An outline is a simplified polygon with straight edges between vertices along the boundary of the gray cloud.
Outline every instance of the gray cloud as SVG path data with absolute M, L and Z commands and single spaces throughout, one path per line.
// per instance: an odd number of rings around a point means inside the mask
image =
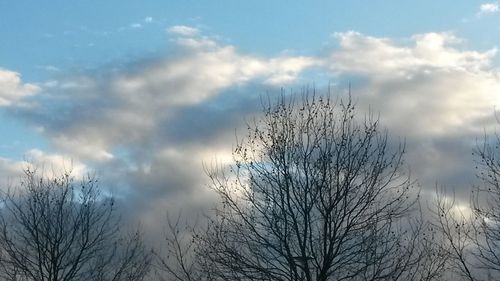
M 448 186 L 456 191 L 459 200 L 467 201 L 472 184 L 478 184 L 474 174 L 474 159 L 470 153 L 485 132 L 493 133 L 498 125 L 494 115 L 494 108 L 500 104 L 500 81 L 498 69 L 491 64 L 497 49 L 482 52 L 461 50 L 460 45 L 461 40 L 448 33 L 432 33 L 413 36 L 410 41 L 403 44 L 387 38 L 376 38 L 353 32 L 336 34 L 341 48 L 333 51 L 326 61 L 326 67 L 340 78 L 347 76 L 355 77 L 354 95 L 359 101 L 361 107 L 380 115 L 382 122 L 389 130 L 391 135 L 405 137 L 408 149 L 407 159 L 415 177 L 419 180 L 425 190 L 433 190 L 435 184 Z
M 192 205 L 203 204 L 209 194 L 205 187 L 207 181 L 202 164 L 217 158 L 223 163 L 231 161 L 231 148 L 236 135 L 241 135 L 245 128 L 244 123 L 259 114 L 261 97 L 269 91 L 271 96 L 279 93 L 279 86 L 292 86 L 300 84 L 304 71 L 313 69 L 324 76 L 343 83 L 348 79 L 353 82 L 353 94 L 362 109 L 378 113 L 392 136 L 406 137 L 408 148 L 408 164 L 412 167 L 413 175 L 421 181 L 426 189 L 432 189 L 435 182 L 452 185 L 464 191 L 472 184 L 474 172 L 471 151 L 477 137 L 482 135 L 484 129 L 491 131 L 497 126 L 492 109 L 500 103 L 500 82 L 497 70 L 490 64 L 496 51 L 479 52 L 460 49 L 460 39 L 448 33 L 432 33 L 414 36 L 402 43 L 386 38 L 376 38 L 353 32 L 335 34 L 340 46 L 316 57 L 282 56 L 268 58 L 240 53 L 234 46 L 222 44 L 191 27 L 178 26 L 170 28 L 177 51 L 166 57 L 130 65 L 126 68 L 104 70 L 91 74 L 76 74 L 42 85 L 44 91 L 36 97 L 36 105 L 16 111 L 17 115 L 33 124 L 49 141 L 56 155 L 63 155 L 98 171 L 105 185 L 122 198 L 137 217 L 150 224 L 163 217 L 166 206 Z M 343 87 L 337 92 L 346 92 Z
M 313 58 L 283 56 L 271 58 L 265 58 L 239 53 L 234 46 L 221 44 L 207 37 L 193 33 L 173 38 L 178 50 L 174 54 L 162 58 L 150 59 L 116 69 L 105 69 L 92 73 L 69 74 L 64 78 L 42 84 L 43 90 L 32 107 L 10 112 L 34 125 L 49 142 L 54 153 L 84 164 L 86 169 L 97 171 L 102 183 L 124 203 L 124 212 L 128 213 L 129 219 L 138 218 L 147 226 L 158 225 L 157 220 L 163 219 L 167 206 L 194 206 L 206 204 L 210 196 L 206 186 L 206 176 L 203 171 L 203 163 L 209 163 L 216 157 L 222 164 L 230 160 L 232 143 L 235 139 L 235 129 L 244 127 L 245 118 L 258 114 L 260 106 L 260 96 L 268 90 L 279 94 L 278 85 L 286 85 L 293 82 L 303 69 L 316 63 Z

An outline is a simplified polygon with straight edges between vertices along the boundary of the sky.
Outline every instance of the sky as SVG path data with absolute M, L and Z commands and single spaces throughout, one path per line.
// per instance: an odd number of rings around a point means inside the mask
M 494 114 L 500 103 L 500 61 L 497 48 L 500 44 L 500 10 L 498 2 L 470 1 L 277 1 L 96 1 L 0 1 L 0 182 L 5 185 L 18 177 L 28 162 L 56 171 L 70 168 L 77 177 L 89 172 L 97 174 L 103 184 L 132 211 L 134 218 L 153 225 L 169 209 L 206 201 L 208 180 L 203 167 L 214 162 L 228 164 L 236 137 L 244 132 L 245 122 L 259 116 L 261 96 L 279 96 L 280 91 L 299 92 L 306 87 L 315 87 L 321 92 L 329 88 L 334 95 L 345 96 L 349 87 L 362 112 L 375 112 L 394 139 L 406 141 L 407 147 L 406 163 L 424 192 L 432 192 L 436 184 L 451 187 L 464 202 L 471 187 L 476 184 L 472 150 L 485 135 L 493 135 L 499 126 Z

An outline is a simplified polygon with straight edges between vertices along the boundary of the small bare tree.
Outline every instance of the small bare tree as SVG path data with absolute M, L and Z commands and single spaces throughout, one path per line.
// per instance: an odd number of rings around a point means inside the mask
M 157 279 L 164 281 L 214 281 L 216 280 L 209 267 L 203 265 L 203 260 L 197 257 L 196 251 L 199 234 L 201 227 L 197 224 L 198 220 L 193 224 L 188 223 L 187 218 L 183 216 L 181 211 L 174 217 L 167 213 L 167 224 L 165 234 L 165 253 L 155 252 L 157 263 Z
M 434 212 L 435 221 L 434 225 L 443 239 L 441 247 L 447 251 L 449 255 L 450 267 L 465 280 L 498 280 L 500 276 L 500 168 L 499 153 L 500 137 L 493 140 L 486 138 L 483 143 L 475 148 L 473 153 L 477 158 L 476 162 L 477 176 L 481 180 L 481 184 L 475 187 L 472 192 L 470 203 L 467 207 L 463 208 L 457 204 L 454 197 L 447 197 L 442 191 L 438 191 Z
M 416 205 L 418 192 L 412 192 L 412 182 L 403 168 L 404 145 L 391 146 L 386 132 L 379 128 L 379 121 L 370 116 L 360 120 L 350 99 L 336 103 L 328 97 L 318 97 L 306 93 L 300 103 L 283 97 L 277 104 L 267 106 L 264 111 L 264 118 L 250 125 L 248 138 L 238 142 L 234 151 L 235 165 L 230 168 L 216 167 L 208 171 L 213 189 L 222 201 L 209 223 L 208 230 L 196 238 L 196 251 L 205 272 L 209 272 L 221 280 L 319 280 L 431 280 L 440 278 L 443 267 L 431 261 L 439 257 L 430 244 L 424 241 L 428 225 L 421 220 L 408 217 Z
M 499 156 L 500 137 L 496 136 L 492 143 L 487 139 L 484 140 L 483 144 L 477 147 L 474 152 L 477 156 L 477 175 L 482 182 L 472 193 L 471 208 L 474 215 L 474 220 L 472 224 L 474 230 L 472 240 L 476 248 L 474 253 L 477 261 L 476 267 L 484 271 L 484 275 L 496 279 L 500 278 L 500 160 Z
M 25 174 L 18 188 L 10 190 L 3 195 L 0 210 L 0 273 L 4 280 L 12 281 L 16 280 L 57 281 L 90 280 L 102 281 L 121 280 L 142 280 L 149 270 L 150 255 L 142 242 L 139 232 L 126 238 L 119 233 L 119 222 L 114 205 L 114 200 L 101 192 L 96 180 L 90 177 L 76 184 L 69 173 L 50 179 L 38 175 L 35 169 L 26 169 Z
M 138 230 L 130 234 L 124 235 L 114 240 L 110 251 L 106 252 L 98 259 L 94 263 L 91 267 L 92 271 L 90 280 L 95 281 L 141 281 L 147 278 L 153 263 L 153 252 L 144 245 L 141 232 Z
M 459 208 L 454 196 L 447 196 L 444 190 L 436 189 L 436 197 L 433 205 L 430 209 L 434 219 L 432 225 L 435 231 L 433 232 L 436 236 L 436 243 L 434 245 L 435 249 L 439 249 L 446 257 L 447 266 L 451 271 L 447 273 L 450 277 L 458 274 L 462 279 L 472 281 L 477 280 L 476 273 L 472 271 L 475 267 L 473 262 L 474 258 L 474 244 L 471 238 L 474 236 L 473 218 L 468 214 Z

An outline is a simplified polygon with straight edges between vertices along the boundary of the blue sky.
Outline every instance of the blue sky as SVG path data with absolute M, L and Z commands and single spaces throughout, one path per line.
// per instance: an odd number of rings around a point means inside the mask
M 363 109 L 374 108 L 393 135 L 408 140 L 408 162 L 422 185 L 429 190 L 438 182 L 466 191 L 474 183 L 471 152 L 477 138 L 496 129 L 495 110 L 500 104 L 500 75 L 497 48 L 500 44 L 500 10 L 497 2 L 478 1 L 84 1 L 4 1 L 0 2 L 0 122 L 2 138 L 0 145 L 0 174 L 5 178 L 16 176 L 27 160 L 58 168 L 72 166 L 76 174 L 94 170 L 124 198 L 132 194 L 141 195 L 135 204 L 147 214 L 152 212 L 149 202 L 153 197 L 159 209 L 173 202 L 196 201 L 206 181 L 201 164 L 217 158 L 229 162 L 235 129 L 239 133 L 246 119 L 259 114 L 259 97 L 265 93 L 277 94 L 281 88 L 295 89 L 314 84 L 322 90 L 324 85 L 331 84 L 335 93 L 344 94 L 350 82 L 353 86 L 353 93 Z
M 0 47 L 0 58 L 4 67 L 20 71 L 26 79 L 44 79 L 52 74 L 33 68 L 51 65 L 68 68 L 98 67 L 104 64 L 136 59 L 146 56 L 164 54 L 168 48 L 168 39 L 164 32 L 166 27 L 176 25 L 196 26 L 208 34 L 215 34 L 246 52 L 267 55 L 288 51 L 300 53 L 312 53 L 320 51 L 324 45 L 331 44 L 330 35 L 334 32 L 353 30 L 374 36 L 404 38 L 417 33 L 447 31 L 452 31 L 465 38 L 475 47 L 488 48 L 495 44 L 499 21 L 497 16 L 477 17 L 481 2 L 474 1 L 273 1 L 59 1 L 41 2 L 37 1 L 5 1 L 0 5 L 2 43 Z M 153 22 L 144 22 L 149 17 Z

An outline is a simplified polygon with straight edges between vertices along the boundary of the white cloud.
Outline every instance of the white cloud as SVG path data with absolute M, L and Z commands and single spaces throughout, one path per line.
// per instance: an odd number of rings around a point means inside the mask
M 138 29 L 143 27 L 142 24 L 138 23 L 134 23 L 130 24 L 130 27 L 134 29 Z
M 55 80 L 48 80 L 41 84 L 44 88 L 54 88 L 58 86 L 59 86 L 59 81 Z
M 110 152 L 105 149 L 109 149 L 108 145 L 107 145 L 98 139 L 95 140 L 89 139 L 99 132 L 94 132 L 94 130 L 89 128 L 88 131 L 93 134 L 88 136 L 84 135 L 84 132 L 75 133 L 72 137 L 70 132 L 57 136 L 52 136 L 52 141 L 59 149 L 68 153 L 84 159 L 96 161 L 105 162 L 113 159 L 114 155 Z
M 19 73 L 5 69 L 0 68 L 0 106 L 20 106 L 25 105 L 23 98 L 37 94 L 41 90 L 40 87 L 34 84 L 24 83 L 21 81 L 21 77 Z
M 55 66 L 51 65 L 41 65 L 36 67 L 50 72 L 57 72 L 61 71 L 61 69 Z
M 494 2 L 490 3 L 485 3 L 481 4 L 479 10 L 479 14 L 490 14 L 499 12 L 499 7 L 498 3 Z
M 263 79 L 270 84 L 279 86 L 294 81 L 302 70 L 316 63 L 315 59 L 308 57 L 282 57 L 267 59 L 241 54 L 232 46 L 228 45 L 225 46 L 205 37 L 194 37 L 189 39 L 189 45 L 184 40 L 178 43 L 189 50 L 188 54 L 173 61 L 169 60 L 144 70 L 137 75 L 128 75 L 119 77 L 112 82 L 113 89 L 137 108 L 137 103 L 144 105 L 156 107 L 163 107 L 169 105 L 195 104 L 220 93 L 225 88 L 246 83 L 258 79 Z M 167 94 L 171 88 L 176 88 L 171 94 Z M 139 97 L 137 93 L 142 93 Z
M 303 70 L 317 63 L 315 58 L 300 56 L 283 56 L 271 58 L 258 57 L 238 52 L 234 46 L 221 44 L 211 38 L 195 35 L 186 38 L 185 34 L 196 34 L 195 29 L 184 27 L 173 29 L 182 34 L 173 40 L 182 51 L 181 55 L 138 68 L 133 71 L 109 73 L 105 80 L 101 77 L 83 76 L 59 80 L 51 80 L 43 84 L 46 88 L 59 93 L 59 99 L 64 100 L 71 104 L 78 104 L 78 111 L 72 112 L 61 120 L 65 125 L 56 124 L 47 126 L 41 123 L 42 133 L 49 137 L 54 145 L 66 153 L 72 153 L 81 158 L 95 161 L 106 162 L 116 159 L 114 151 L 118 146 L 141 145 L 148 141 L 157 142 L 155 134 L 169 122 L 177 108 L 194 106 L 216 97 L 230 87 L 241 87 L 249 83 L 263 83 L 274 86 L 283 86 L 295 81 Z M 54 122 L 50 115 L 42 121 Z
M 76 160 L 68 155 L 58 154 L 48 154 L 38 149 L 32 149 L 26 152 L 26 161 L 20 162 L 24 165 L 32 165 L 37 168 L 45 170 L 48 176 L 56 176 L 62 173 L 67 172 L 71 172 L 71 174 L 77 178 L 83 177 L 88 171 L 86 165 L 81 162 Z M 19 167 L 19 164 L 15 165 Z
M 214 48 L 218 46 L 217 42 L 209 38 L 205 37 L 198 38 L 186 37 L 177 37 L 171 41 L 175 42 L 178 45 L 186 48 L 193 49 L 197 49 Z
M 23 172 L 27 169 L 36 169 L 41 173 L 39 174 L 49 178 L 57 177 L 65 173 L 69 173 L 76 178 L 79 179 L 85 176 L 89 171 L 87 166 L 81 162 L 70 157 L 71 156 L 56 153 L 50 154 L 37 149 L 30 149 L 25 154 L 25 160 L 16 160 L 0 157 L 0 188 L 7 188 L 11 184 L 15 184 L 23 176 Z
M 356 32 L 336 33 L 335 36 L 340 42 L 340 50 L 332 53 L 329 65 L 333 71 L 340 72 L 344 71 L 361 73 L 380 78 L 397 76 L 410 78 L 412 74 L 418 73 L 447 70 L 459 70 L 477 72 L 491 64 L 491 58 L 495 56 L 497 50 L 493 49 L 482 53 L 474 51 L 462 51 L 451 47 L 461 41 L 450 33 L 433 33 L 419 34 L 412 37 L 415 46 L 398 45 L 390 39 L 371 37 Z
M 370 108 L 375 114 L 379 113 L 383 125 L 387 127 L 392 135 L 405 137 L 409 146 L 407 157 L 413 173 L 421 183 L 432 185 L 436 182 L 453 185 L 462 190 L 469 188 L 474 175 L 471 152 L 478 138 L 486 131 L 492 133 L 498 126 L 493 110 L 500 107 L 500 70 L 493 65 L 496 49 L 481 52 L 462 48 L 460 39 L 448 33 L 429 33 L 412 36 L 410 41 L 403 44 L 391 39 L 373 37 L 353 32 L 336 34 L 341 46 L 323 59 L 323 65 L 341 79 L 354 79 L 353 95 L 361 108 Z
M 266 67 L 272 74 L 265 81 L 268 85 L 281 86 L 294 82 L 301 73 L 303 71 L 313 66 L 319 65 L 319 60 L 315 58 L 302 56 L 296 57 L 280 57 L 271 59 Z
M 461 50 L 452 46 L 460 43 L 459 39 L 448 33 L 429 33 L 412 36 L 413 44 L 409 46 L 398 44 L 391 40 L 383 38 L 376 38 L 352 32 L 336 34 L 340 41 L 340 49 L 333 52 L 326 64 L 335 74 L 349 73 L 359 75 L 369 79 L 362 91 L 367 96 L 366 101 L 373 104 L 382 112 L 382 117 L 409 135 L 445 135 L 482 130 L 486 124 L 478 126 L 475 122 L 493 116 L 493 107 L 500 104 L 500 81 L 499 73 L 491 66 L 491 62 L 496 53 L 496 49 L 483 52 Z
M 183 36 L 194 36 L 198 34 L 199 32 L 200 31 L 196 28 L 191 27 L 182 25 L 175 25 L 177 26 L 173 26 L 167 29 L 168 32 L 171 33 Z
M 145 17 L 144 20 L 145 23 L 152 23 L 153 22 L 153 18 L 149 16 L 147 17 Z

